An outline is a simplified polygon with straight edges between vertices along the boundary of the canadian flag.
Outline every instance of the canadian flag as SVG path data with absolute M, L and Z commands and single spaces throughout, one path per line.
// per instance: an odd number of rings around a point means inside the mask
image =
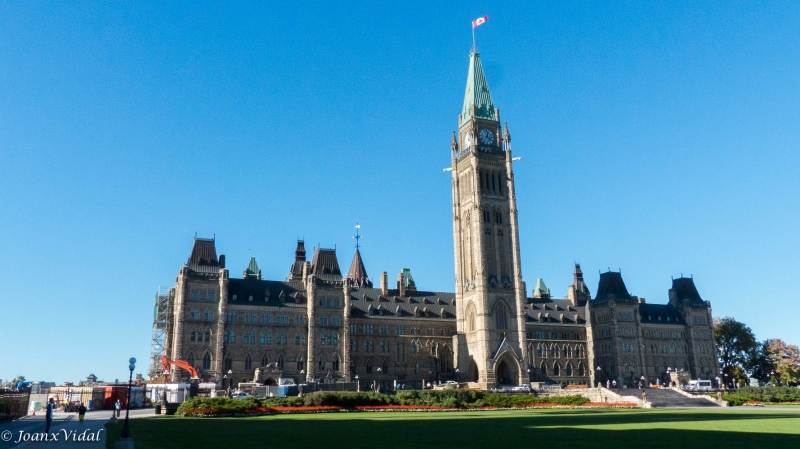
M 488 16 L 485 16 L 472 21 L 472 25 L 474 29 L 475 28 L 480 25 L 488 21 Z

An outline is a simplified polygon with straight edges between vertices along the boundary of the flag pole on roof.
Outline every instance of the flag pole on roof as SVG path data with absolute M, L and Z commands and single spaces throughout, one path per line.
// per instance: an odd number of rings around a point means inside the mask
M 488 16 L 484 16 L 472 21 L 472 29 L 473 46 L 472 48 L 474 52 L 476 50 L 475 37 L 475 28 L 488 21 Z

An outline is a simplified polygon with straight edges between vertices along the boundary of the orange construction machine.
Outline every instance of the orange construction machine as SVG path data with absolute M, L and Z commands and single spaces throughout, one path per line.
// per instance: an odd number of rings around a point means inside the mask
M 176 360 L 169 359 L 163 355 L 161 360 L 163 369 L 166 374 L 166 382 L 170 382 L 172 378 L 170 367 L 173 366 L 184 369 L 190 373 L 192 379 L 198 379 L 198 374 L 194 367 L 191 366 L 188 362 L 181 360 L 174 359 Z

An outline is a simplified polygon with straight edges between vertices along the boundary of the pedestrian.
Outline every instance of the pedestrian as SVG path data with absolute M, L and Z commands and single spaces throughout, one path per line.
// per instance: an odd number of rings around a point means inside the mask
M 606 383 L 606 388 L 609 389 L 610 389 L 610 380 L 607 380 Z
M 49 433 L 49 431 L 51 424 L 53 416 L 54 406 L 54 399 L 51 397 L 48 402 L 46 408 L 46 433 Z
M 115 404 L 116 415 L 118 419 L 119 418 L 122 404 L 119 398 Z
M 87 410 L 83 403 L 82 402 L 78 408 L 79 423 L 82 425 L 84 422 L 85 414 Z

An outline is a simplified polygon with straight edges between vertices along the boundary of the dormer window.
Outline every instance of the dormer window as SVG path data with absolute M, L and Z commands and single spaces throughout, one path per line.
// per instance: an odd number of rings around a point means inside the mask
M 232 300 L 235 301 L 237 300 L 237 294 L 233 294 L 232 296 Z
M 668 322 L 672 320 L 671 319 L 670 317 L 667 317 L 667 320 Z
M 251 303 L 253 300 L 253 295 L 249 295 L 249 299 L 248 299 Z
M 661 321 L 662 319 L 662 317 L 660 316 L 658 316 L 658 321 Z

